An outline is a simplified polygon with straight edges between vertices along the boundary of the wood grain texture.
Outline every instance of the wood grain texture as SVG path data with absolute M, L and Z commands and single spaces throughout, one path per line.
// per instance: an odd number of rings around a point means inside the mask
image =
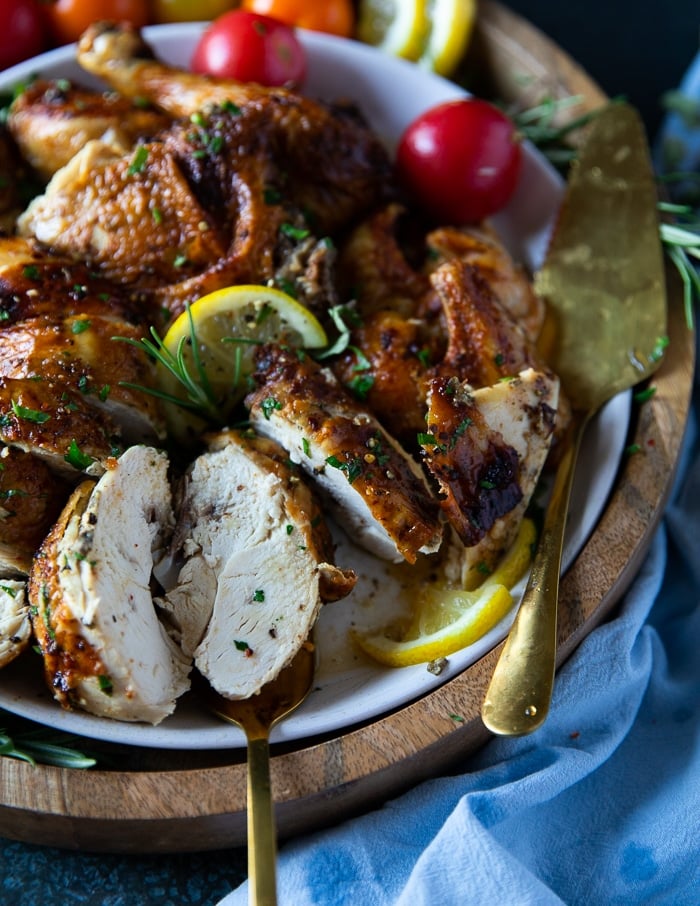
M 25 841 L 93 851 L 132 852 L 208 851 L 245 842 L 245 766 L 239 753 L 206 756 L 196 753 L 146 753 L 115 746 L 108 749 L 120 766 L 108 771 L 77 772 L 0 759 L 0 835 Z M 273 792 L 281 836 L 287 837 L 332 823 L 391 799 L 419 781 L 452 770 L 469 770 L 469 756 L 489 738 L 478 712 L 499 652 L 495 649 L 466 671 L 431 694 L 391 714 L 338 736 L 289 750 L 272 749 Z M 694 367 L 694 337 L 683 321 L 678 280 L 669 272 L 671 353 L 654 377 L 655 396 L 634 411 L 630 438 L 643 452 L 624 458 L 607 506 L 594 533 L 562 582 L 559 631 L 559 662 L 563 662 L 590 631 L 610 614 L 638 569 L 662 513 L 672 485 L 689 408 Z M 528 105 L 546 96 L 582 95 L 590 110 L 606 100 L 602 92 L 571 59 L 528 23 L 497 4 L 483 2 L 469 65 L 483 92 Z

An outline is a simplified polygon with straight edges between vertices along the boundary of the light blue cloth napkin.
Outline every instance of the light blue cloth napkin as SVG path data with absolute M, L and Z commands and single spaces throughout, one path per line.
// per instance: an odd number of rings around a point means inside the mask
M 700 447 L 698 436 L 700 383 L 696 377 L 694 404 L 675 492 L 643 566 L 614 619 L 592 632 L 558 674 L 552 710 L 546 724 L 532 736 L 516 740 L 496 739 L 465 764 L 465 774 L 428 781 L 376 811 L 327 831 L 296 840 L 281 848 L 278 881 L 280 906 L 434 906 L 587 904 L 697 906 L 700 902 Z M 220 902 L 229 906 L 248 903 L 246 884 Z

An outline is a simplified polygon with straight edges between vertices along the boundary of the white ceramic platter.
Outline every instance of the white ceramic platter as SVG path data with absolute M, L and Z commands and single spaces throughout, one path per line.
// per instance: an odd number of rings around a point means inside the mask
M 325 606 L 315 634 L 320 656 L 315 689 L 297 712 L 273 730 L 273 742 L 299 740 L 344 730 L 395 709 L 428 693 L 472 664 L 506 636 L 513 613 L 477 643 L 453 656 L 439 677 L 428 672 L 424 666 L 392 670 L 373 665 L 353 652 L 347 636 L 349 626 L 377 626 L 400 601 L 402 589 L 394 574 L 373 557 L 356 549 L 338 532 L 338 562 L 356 568 L 363 577 L 349 599 Z M 358 43 L 307 32 L 300 33 L 310 61 L 305 93 L 328 100 L 352 99 L 391 149 L 403 129 L 413 118 L 431 106 L 464 94 L 457 86 L 406 63 Z M 174 715 L 155 727 L 118 722 L 62 710 L 51 698 L 38 677 L 11 667 L 0 674 L 0 706 L 46 725 L 93 738 L 130 745 L 187 750 L 244 746 L 244 734 L 201 711 L 194 700 L 185 696 Z M 630 409 L 629 393 L 613 399 L 590 426 L 584 441 L 575 478 L 570 520 L 564 558 L 565 569 L 573 561 L 596 524 L 612 486 L 626 441 Z M 508 208 L 494 222 L 515 257 L 533 270 L 541 263 L 562 192 L 561 179 L 535 150 L 526 146 L 521 182 Z M 7 91 L 32 76 L 63 77 L 95 85 L 76 65 L 72 46 L 58 49 L 0 74 L 0 91 Z M 160 58 L 172 64 L 187 65 L 203 24 L 151 27 L 143 33 Z

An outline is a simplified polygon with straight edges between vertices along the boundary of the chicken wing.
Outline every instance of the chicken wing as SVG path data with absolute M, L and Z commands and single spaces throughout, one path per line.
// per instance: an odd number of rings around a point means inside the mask
M 140 101 L 128 99 L 111 92 L 96 92 L 63 79 L 51 80 L 40 79 L 33 82 L 19 94 L 10 107 L 7 124 L 24 159 L 45 182 L 92 139 L 104 139 L 121 147 L 127 152 L 138 140 L 153 136 L 169 124 L 170 118 Z

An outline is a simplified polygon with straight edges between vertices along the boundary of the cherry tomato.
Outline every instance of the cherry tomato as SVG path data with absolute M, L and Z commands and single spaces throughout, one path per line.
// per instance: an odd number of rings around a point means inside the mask
M 148 24 L 148 9 L 143 0 L 52 0 L 44 5 L 45 15 L 55 42 L 59 44 L 70 43 L 77 40 L 91 23 L 98 20 L 108 20 L 118 22 L 127 21 L 140 28 Z
M 321 3 L 316 0 L 242 0 L 241 9 L 276 18 L 290 25 L 333 34 L 343 37 L 351 37 L 354 30 L 354 9 L 351 0 L 325 0 Z
M 0 70 L 4 69 L 41 52 L 45 47 L 45 30 L 41 11 L 35 0 L 0 0 L 0 21 L 2 25 L 0 32 Z
M 151 21 L 158 24 L 178 22 L 197 21 L 207 21 L 212 20 L 224 13 L 235 5 L 235 0 L 199 0 L 195 3 L 190 0 L 150 0 Z
M 243 81 L 250 81 L 270 86 L 289 84 L 298 84 L 303 81 L 306 71 L 306 56 L 303 48 L 292 28 L 272 18 L 237 9 L 229 12 L 218 18 L 206 29 L 194 51 L 190 66 L 193 72 L 202 73 Z
M 433 217 L 452 223 L 475 223 L 503 208 L 514 192 L 520 172 L 522 156 L 521 145 L 512 121 L 494 106 L 482 100 L 469 98 L 440 104 L 415 119 L 401 136 L 397 150 L 396 162 L 399 179 Z

